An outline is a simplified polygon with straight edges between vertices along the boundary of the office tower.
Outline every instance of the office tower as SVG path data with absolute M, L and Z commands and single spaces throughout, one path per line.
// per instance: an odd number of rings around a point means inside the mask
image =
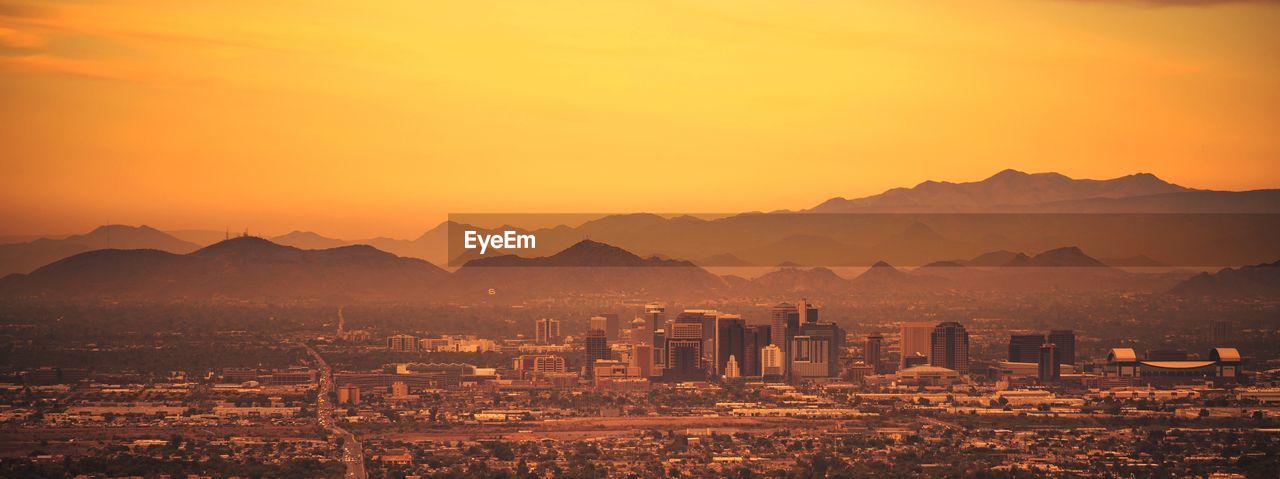
M 931 365 L 954 370 L 965 376 L 969 373 L 969 338 L 964 326 L 956 322 L 944 322 L 937 325 L 934 329 L 931 336 L 931 351 L 929 357 Z
M 1231 339 L 1231 322 L 1226 320 L 1212 320 L 1210 326 L 1210 332 L 1209 339 L 1213 346 L 1219 346 Z
M 719 311 L 703 309 L 687 309 L 676 315 L 676 322 L 683 322 L 689 324 L 696 322 L 702 326 L 701 336 L 702 344 L 700 351 L 702 355 L 701 360 L 704 372 L 711 371 L 715 364 L 716 317 L 720 315 Z M 674 330 L 674 323 L 670 323 L 672 327 Z
M 907 363 L 923 356 L 927 365 L 931 349 L 931 336 L 935 325 L 931 323 L 919 322 L 909 322 L 901 324 L 901 348 L 902 368 L 910 367 Z
M 652 343 L 654 348 L 655 365 L 656 373 L 660 375 L 666 366 L 666 329 L 656 329 L 653 334 L 653 339 Z
M 651 344 L 652 338 L 652 331 L 650 328 L 650 320 L 642 317 L 635 317 L 630 324 L 630 340 L 631 344 Z
M 724 378 L 728 379 L 732 379 L 740 377 L 740 369 L 736 357 L 731 355 L 729 357 L 725 367 Z
M 700 313 L 692 314 L 681 313 L 672 324 L 670 335 L 666 340 L 666 370 L 664 376 L 676 380 L 698 380 L 705 379 L 705 370 L 702 363 L 703 353 L 703 318 Z
M 739 315 L 721 314 L 716 316 L 716 333 L 713 343 L 715 354 L 715 359 L 712 369 L 713 373 L 721 375 L 725 374 L 729 357 L 745 358 L 745 322 Z
M 797 335 L 792 338 L 788 361 L 788 373 L 791 377 L 802 378 L 835 377 L 840 374 L 840 352 L 843 348 L 844 331 L 833 323 L 802 323 Z
M 771 343 L 779 347 L 783 351 L 782 360 L 783 375 L 787 373 L 789 358 L 788 349 L 791 344 L 791 338 L 795 336 L 799 330 L 800 320 L 799 309 L 794 305 L 785 302 L 774 306 L 771 311 Z
M 1008 348 L 1008 361 L 1027 363 L 1038 362 L 1041 347 L 1046 341 L 1044 335 L 1036 334 L 1017 334 L 1010 336 Z
M 871 368 L 873 374 L 878 374 L 882 372 L 881 362 L 883 342 L 883 336 L 878 333 L 873 333 L 867 336 L 864 348 L 864 363 Z
M 633 345 L 630 364 L 639 371 L 640 377 L 649 377 L 653 375 L 655 360 L 654 349 L 652 345 L 646 343 Z
M 543 318 L 536 321 L 535 334 L 535 342 L 538 344 L 549 344 L 558 343 L 560 338 L 560 325 L 558 320 L 547 318 Z
M 388 350 L 395 352 L 411 352 L 417 350 L 417 338 L 410 335 L 399 334 L 388 337 Z
M 1049 332 L 1047 342 L 1056 346 L 1056 352 L 1055 356 L 1059 365 L 1064 364 L 1074 365 L 1076 362 L 1075 348 L 1076 342 L 1074 330 L 1053 330 Z
M 801 324 L 814 323 L 818 322 L 819 316 L 817 307 L 810 303 L 804 298 L 802 298 L 796 308 L 799 316 L 798 321 Z
M 772 326 L 767 324 L 750 325 L 745 328 L 744 333 L 744 345 L 743 358 L 739 362 L 742 376 L 762 376 L 760 355 L 762 349 L 766 346 L 770 344 Z
M 616 341 L 619 335 L 619 322 L 618 315 L 609 313 L 592 316 L 589 321 L 589 329 L 599 329 L 605 331 L 607 340 Z
M 605 331 L 598 329 L 592 329 L 587 332 L 585 339 L 586 358 L 588 375 L 589 377 L 593 370 L 595 361 L 610 359 L 610 351 Z
M 659 303 L 650 303 L 645 306 L 644 316 L 649 322 L 649 331 L 655 331 L 665 328 L 666 318 L 665 307 Z
M 799 328 L 799 313 L 797 308 L 793 305 L 784 302 L 774 306 L 771 311 L 771 319 L 770 323 L 772 336 L 771 343 L 780 347 L 785 347 L 789 335 L 794 335 Z
M 781 348 L 774 344 L 770 344 L 761 349 L 761 367 L 762 375 L 766 377 L 773 378 L 781 377 L 784 373 L 783 364 L 783 352 Z
M 1047 384 L 1056 383 L 1060 377 L 1060 362 L 1057 356 L 1057 349 L 1055 345 L 1051 343 L 1044 343 L 1040 349 L 1038 358 L 1038 376 L 1041 384 Z

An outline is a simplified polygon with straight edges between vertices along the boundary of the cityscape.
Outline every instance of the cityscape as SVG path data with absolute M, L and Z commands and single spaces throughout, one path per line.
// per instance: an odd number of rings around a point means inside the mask
M 0 479 L 1280 479 L 1280 25 L 1280 0 L 650 1 L 620 0 L 434 0 L 308 1 L 0 0 Z
M 722 301 L 715 309 L 673 308 L 661 302 L 630 300 L 591 313 L 542 317 L 543 312 L 590 309 L 599 299 L 581 298 L 554 305 L 520 305 L 508 331 L 496 334 L 431 332 L 394 326 L 407 309 L 355 305 L 335 308 L 207 305 L 199 315 L 271 316 L 260 333 L 235 329 L 251 322 L 230 322 L 223 329 L 189 336 L 182 325 L 167 333 L 141 333 L 152 320 L 172 324 L 168 307 L 134 305 L 111 314 L 138 331 L 95 334 L 97 341 L 45 343 L 50 326 L 5 323 L 8 354 L 34 366 L 13 369 L 3 378 L 3 473 L 9 477 L 376 477 L 1081 477 L 1268 477 L 1276 470 L 1280 440 L 1280 360 L 1275 355 L 1278 330 L 1244 327 L 1230 320 L 1214 320 L 1184 333 L 1109 339 L 1085 329 L 1020 330 L 999 319 L 882 321 L 847 331 L 824 305 L 805 298 L 765 305 Z M 62 313 L 74 329 L 79 315 L 64 306 L 44 305 L 43 314 Z M 1248 354 L 1261 343 L 1270 348 L 1264 357 Z M 1276 302 L 1245 305 L 1273 311 Z M 945 306 L 921 315 L 942 317 Z

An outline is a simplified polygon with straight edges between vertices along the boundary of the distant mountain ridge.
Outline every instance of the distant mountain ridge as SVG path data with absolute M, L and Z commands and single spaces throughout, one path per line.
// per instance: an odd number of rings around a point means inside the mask
M 12 273 L 26 273 L 52 262 L 83 252 L 104 249 L 151 249 L 181 254 L 190 252 L 200 248 L 196 244 L 180 240 L 168 234 L 148 226 L 104 225 L 84 234 L 72 235 L 61 239 L 41 238 L 26 242 L 0 245 L 0 276 Z
M 896 188 L 869 197 L 853 199 L 835 198 L 802 213 L 747 213 L 709 217 L 667 216 L 643 213 L 607 215 L 578 225 L 535 229 L 537 249 L 517 252 L 523 257 L 548 257 L 587 238 L 622 248 L 643 257 L 694 259 L 701 266 L 867 266 L 880 259 L 906 268 L 996 251 L 1041 251 L 1065 244 L 1077 245 L 1120 266 L 1203 265 L 1235 266 L 1268 261 L 1280 255 L 1280 219 L 1280 189 L 1233 192 L 1190 189 L 1143 172 L 1107 180 L 1075 180 L 1057 173 L 1026 173 L 1007 169 L 981 181 L 959 183 L 927 181 L 910 188 Z M 323 249 L 363 244 L 400 256 L 424 259 L 437 265 L 458 267 L 480 255 L 458 247 L 463 230 L 495 231 L 451 221 L 442 222 L 414 239 L 373 238 L 349 241 L 300 230 L 270 238 L 277 243 L 305 249 Z M 185 253 L 224 238 L 224 232 L 188 230 L 173 233 L 192 240 L 168 244 L 142 242 L 79 244 L 77 237 L 35 240 L 30 245 L 0 245 L 0 273 L 23 272 L 76 253 L 103 248 L 154 248 L 176 253 Z M 1114 213 L 1157 213 L 1137 228 L 1129 216 Z M 1028 257 L 1004 259 L 989 266 L 1032 260 Z M 1215 213 L 1263 213 L 1255 218 Z M 1190 223 L 1168 213 L 1189 213 Z
M 41 267 L 26 275 L 16 274 L 0 279 L 0 292 L 10 296 L 29 297 L 80 298 L 100 297 L 143 300 L 218 299 L 288 300 L 306 298 L 397 299 L 429 294 L 449 276 L 447 272 L 423 260 L 399 257 L 367 246 L 351 246 L 322 250 L 306 250 L 280 245 L 257 237 L 237 237 L 182 255 L 151 249 L 101 249 L 78 254 Z
M 1149 173 L 1140 173 L 1106 180 L 1074 179 L 1058 173 L 1029 173 L 1007 169 L 981 181 L 961 183 L 926 181 L 910 188 L 894 188 L 877 195 L 852 199 L 839 197 L 828 200 L 806 211 L 815 213 L 886 212 L 988 212 L 1006 208 L 1023 207 L 1049 203 L 1100 198 L 1123 198 L 1195 191 L 1189 188 L 1166 182 Z
M 133 300 L 243 300 L 272 301 L 321 300 L 450 301 L 518 302 L 525 299 L 588 295 L 633 295 L 693 299 L 748 295 L 758 297 L 797 293 L 820 295 L 867 294 L 931 294 L 965 290 L 1109 290 L 1166 291 L 1188 275 L 1136 274 L 1110 268 L 1075 247 L 1054 248 L 1032 256 L 1005 251 L 983 254 L 968 262 L 950 261 L 904 271 L 882 261 L 848 279 L 827 268 L 780 267 L 754 279 L 717 276 L 687 261 L 654 257 L 644 258 L 618 247 L 586 239 L 552 255 L 530 258 L 509 255 L 473 259 L 452 274 L 421 259 L 399 257 L 364 244 L 311 251 L 278 244 L 262 238 L 240 236 L 182 255 L 147 249 L 130 250 L 108 249 L 85 252 L 47 265 L 27 274 L 16 274 L 0 279 L 0 297 L 63 299 L 103 298 Z M 1005 265 L 986 266 L 982 259 L 1006 259 Z
M 1187 297 L 1212 297 L 1245 298 L 1256 297 L 1275 298 L 1280 297 L 1280 260 L 1272 262 L 1235 268 L 1225 268 L 1215 273 L 1201 273 L 1180 283 L 1170 291 L 1177 295 Z

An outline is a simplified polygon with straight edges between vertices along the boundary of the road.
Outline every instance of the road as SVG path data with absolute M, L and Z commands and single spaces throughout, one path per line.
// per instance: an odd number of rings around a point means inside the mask
M 333 389 L 333 380 L 330 368 L 320 354 L 312 346 L 303 344 L 309 354 L 315 359 L 319 372 L 319 386 L 317 398 L 317 415 L 320 425 L 330 430 L 333 435 L 344 439 L 342 458 L 347 467 L 346 479 L 367 479 L 364 463 L 362 445 L 355 435 L 337 425 L 335 410 L 335 406 L 329 399 L 329 394 Z

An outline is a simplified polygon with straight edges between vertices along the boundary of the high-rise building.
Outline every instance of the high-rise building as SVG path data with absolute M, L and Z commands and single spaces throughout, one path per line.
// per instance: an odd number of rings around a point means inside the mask
M 650 329 L 650 320 L 642 317 L 636 317 L 631 321 L 629 329 L 630 331 L 630 344 L 652 344 L 652 329 Z
M 807 298 L 802 298 L 796 307 L 799 316 L 798 321 L 800 324 L 815 323 L 819 320 L 818 308 L 807 301 Z
M 728 359 L 723 377 L 727 379 L 733 379 L 741 376 L 740 369 L 736 357 L 731 355 Z
M 666 329 L 658 329 L 653 332 L 653 338 L 652 343 L 654 348 L 655 366 L 655 374 L 661 375 L 667 364 L 666 359 Z
M 1039 353 L 1038 366 L 1038 377 L 1041 384 L 1048 384 L 1055 383 L 1060 379 L 1061 364 L 1057 356 L 1057 349 L 1055 345 L 1051 343 L 1046 343 L 1041 346 Z
M 770 344 L 761 349 L 761 369 L 763 377 L 772 378 L 776 378 L 780 377 L 784 374 L 783 363 L 783 352 L 781 348 L 774 344 Z
M 1227 320 L 1213 320 L 1210 324 L 1210 330 L 1209 339 L 1212 343 L 1211 346 L 1218 346 L 1232 339 L 1231 330 L 1232 323 Z
M 587 368 L 588 375 L 593 373 L 595 360 L 607 360 L 611 358 L 610 350 L 605 331 L 598 329 L 592 329 L 587 332 L 584 340 L 585 344 Z
M 1048 335 L 1048 342 L 1054 344 L 1056 348 L 1056 360 L 1059 365 L 1064 364 L 1068 364 L 1072 365 L 1076 364 L 1076 342 L 1074 330 L 1051 330 Z
M 724 375 L 726 370 L 729 357 L 745 358 L 745 323 L 739 315 L 720 314 L 715 317 L 716 325 L 713 345 L 715 352 L 715 359 L 712 369 L 714 374 Z
M 659 329 L 664 329 L 666 326 L 666 315 L 665 306 L 659 303 L 650 303 L 645 306 L 644 318 L 648 320 L 649 331 L 656 331 Z
M 535 334 L 535 342 L 538 344 L 553 344 L 560 342 L 560 323 L 557 319 L 543 318 L 536 321 Z
M 1040 334 L 1016 334 L 1010 336 L 1008 348 L 1008 361 L 1013 362 L 1030 363 L 1037 362 L 1040 355 L 1040 348 L 1045 342 L 1045 336 Z
M 609 313 L 602 313 L 591 317 L 589 323 L 589 329 L 600 329 L 606 332 L 606 338 L 612 341 L 617 341 L 619 334 L 619 318 L 617 314 Z
M 744 347 L 743 356 L 739 363 L 742 375 L 751 377 L 762 376 L 760 355 L 762 349 L 771 343 L 771 325 L 767 324 L 760 324 L 758 325 L 747 325 L 744 331 Z
M 646 344 L 637 344 L 632 346 L 631 365 L 639 371 L 639 375 L 643 377 L 649 377 L 654 375 L 655 358 L 653 345 Z
M 666 370 L 663 376 L 676 380 L 698 380 L 705 379 L 706 374 L 703 365 L 703 317 L 701 313 L 690 314 L 680 313 L 672 324 L 672 329 L 669 336 L 666 340 Z
M 771 310 L 771 318 L 770 322 L 772 335 L 771 344 L 777 345 L 781 348 L 786 348 L 790 337 L 795 335 L 799 328 L 800 318 L 798 310 L 796 306 L 785 302 L 774 306 Z
M 410 335 L 399 334 L 388 337 L 388 350 L 395 352 L 411 352 L 417 350 L 417 338 Z
M 881 364 L 883 341 L 883 336 L 878 333 L 872 333 L 866 337 L 864 349 L 864 364 L 870 367 L 873 374 L 880 374 L 883 370 Z
M 789 365 L 788 374 L 797 378 L 835 377 L 840 374 L 840 353 L 843 349 L 844 331 L 833 323 L 819 322 L 817 323 L 802 323 L 798 334 L 793 337 L 789 354 Z
M 930 365 L 954 370 L 966 376 L 969 372 L 969 338 L 964 326 L 956 322 L 943 322 L 936 326 L 931 334 Z
M 933 323 L 919 322 L 908 322 L 901 325 L 901 349 L 900 353 L 902 360 L 901 368 L 909 367 L 907 361 L 923 356 L 927 364 L 931 349 L 931 339 L 933 330 L 935 326 Z

